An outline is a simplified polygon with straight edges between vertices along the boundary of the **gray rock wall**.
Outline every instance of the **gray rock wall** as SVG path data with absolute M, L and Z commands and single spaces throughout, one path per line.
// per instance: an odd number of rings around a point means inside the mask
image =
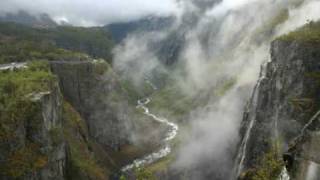
M 58 62 L 51 62 L 51 71 L 59 77 L 60 86 L 67 101 L 80 113 L 87 123 L 89 130 L 89 135 L 95 139 L 101 145 L 110 147 L 114 149 L 119 149 L 124 144 L 128 143 L 129 137 L 128 132 L 132 122 L 128 116 L 128 105 L 126 96 L 115 76 L 111 69 L 107 69 L 103 72 L 100 71 L 103 64 L 84 61 L 80 62 L 67 62 L 62 61 Z
M 276 142 L 281 142 L 280 151 L 286 152 L 289 148 L 289 145 L 301 132 L 303 128 L 318 109 L 319 105 L 319 80 L 316 74 L 320 73 L 320 44 L 310 43 L 302 43 L 294 41 L 287 41 L 277 40 L 272 43 L 271 50 L 271 61 L 266 64 L 266 72 L 260 79 L 260 83 L 256 90 L 258 94 L 256 101 L 252 98 L 248 105 L 247 109 L 244 115 L 241 132 L 244 141 L 244 136 L 249 130 L 250 133 L 245 150 L 245 158 L 243 162 L 243 171 L 255 166 L 264 153 Z M 251 121 L 253 121 L 252 129 L 248 128 Z
M 17 125 L 14 137 L 14 140 L 10 141 L 8 145 L 4 144 L 1 144 L 0 152 L 0 156 L 4 155 L 8 159 L 15 164 L 11 164 L 17 173 L 22 173 L 18 179 L 33 180 L 61 180 L 65 178 L 66 168 L 66 144 L 63 138 L 58 138 L 63 136 L 62 125 L 63 127 L 62 112 L 62 105 L 63 99 L 57 82 L 53 82 L 51 86 L 50 91 L 46 92 L 35 93 L 27 95 L 28 101 L 32 102 L 34 109 L 30 109 L 31 116 L 25 115 L 26 121 Z M 2 176 L 0 174 L 0 179 L 9 180 L 14 179 L 14 175 L 11 173 L 10 177 Z M 11 169 L 5 169 L 5 171 L 11 171 Z
M 62 115 L 63 97 L 62 96 L 57 82 L 56 82 L 49 93 L 40 94 L 39 98 L 39 103 L 41 103 L 42 111 L 40 112 L 43 120 L 40 124 L 41 129 L 36 136 L 39 136 L 39 144 L 41 144 L 41 151 L 48 156 L 48 163 L 41 171 L 37 173 L 30 179 L 49 180 L 55 180 L 64 179 L 66 170 L 66 145 L 64 141 L 61 137 L 63 137 L 63 133 L 62 128 L 63 124 Z

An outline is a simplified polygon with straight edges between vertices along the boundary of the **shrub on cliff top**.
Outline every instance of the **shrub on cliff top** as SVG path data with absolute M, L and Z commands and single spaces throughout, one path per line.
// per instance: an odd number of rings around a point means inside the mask
M 0 152 L 3 158 L 0 165 L 0 177 L 3 175 L 18 178 L 26 174 L 34 172 L 43 167 L 47 164 L 47 159 L 46 155 L 40 153 L 41 146 L 35 142 L 31 134 L 37 132 L 40 124 L 39 122 L 42 118 L 41 111 L 41 104 L 32 100 L 27 94 L 45 91 L 49 91 L 52 84 L 55 78 L 50 72 L 46 63 L 32 62 L 34 63 L 29 63 L 29 68 L 17 70 L 0 71 Z M 27 135 L 24 136 L 22 128 L 27 128 Z M 24 143 L 21 143 L 22 139 Z
M 300 28 L 295 31 L 291 32 L 288 34 L 281 36 L 278 38 L 279 40 L 292 41 L 294 40 L 302 42 L 320 42 L 320 22 L 314 22 L 312 21 Z

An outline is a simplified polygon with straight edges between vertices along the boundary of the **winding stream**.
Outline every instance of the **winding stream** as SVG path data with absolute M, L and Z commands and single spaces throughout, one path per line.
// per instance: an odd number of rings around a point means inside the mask
M 147 104 L 151 102 L 150 98 L 147 98 L 143 100 L 138 100 L 138 103 L 137 108 L 141 108 L 145 111 L 143 113 L 147 116 L 151 117 L 153 120 L 166 125 L 170 128 L 169 129 L 163 141 L 164 146 L 159 150 L 143 157 L 135 160 L 132 163 L 125 166 L 121 169 L 122 172 L 126 172 L 133 169 L 133 168 L 137 168 L 154 163 L 155 162 L 160 159 L 165 157 L 171 153 L 171 149 L 170 142 L 171 141 L 175 138 L 177 134 L 179 129 L 178 125 L 164 118 L 156 116 L 157 115 L 152 114 L 146 106 Z

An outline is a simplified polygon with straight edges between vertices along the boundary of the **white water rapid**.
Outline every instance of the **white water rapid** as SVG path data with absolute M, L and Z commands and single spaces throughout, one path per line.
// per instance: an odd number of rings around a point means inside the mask
M 290 177 L 286 168 L 285 166 L 282 170 L 280 175 L 278 179 L 281 180 L 290 180 Z
M 171 122 L 164 118 L 158 117 L 150 112 L 148 108 L 145 106 L 152 101 L 148 98 L 144 100 L 139 100 L 138 103 L 137 108 L 140 108 L 144 110 L 144 114 L 150 117 L 157 122 L 165 124 L 170 127 L 168 131 L 164 140 L 164 145 L 160 150 L 147 155 L 141 158 L 134 160 L 131 164 L 124 166 L 120 171 L 125 172 L 133 169 L 134 168 L 138 168 L 155 162 L 160 159 L 165 157 L 169 154 L 171 153 L 171 149 L 170 142 L 172 140 L 176 137 L 179 128 L 177 124 Z
M 13 63 L 8 64 L 4 64 L 0 65 L 0 71 L 11 70 L 11 71 L 15 69 L 20 69 L 27 68 L 27 64 L 26 62 L 18 63 L 13 62 Z

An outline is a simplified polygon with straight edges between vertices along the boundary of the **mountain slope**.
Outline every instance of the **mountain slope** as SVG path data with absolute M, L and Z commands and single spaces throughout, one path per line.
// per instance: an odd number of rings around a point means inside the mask
M 154 17 L 150 16 L 152 17 L 147 17 L 136 21 L 120 23 L 114 23 L 104 26 L 104 30 L 105 29 L 110 32 L 116 43 L 119 43 L 131 34 L 134 33 L 144 32 L 151 31 L 159 31 L 171 26 L 173 22 L 172 17 L 164 18 Z
M 10 23 L 0 23 L 0 36 L 2 57 L 0 60 L 1 63 L 6 63 L 12 61 L 17 61 L 17 62 L 35 59 L 45 56 L 47 60 L 56 59 L 55 54 L 62 55 L 67 57 L 68 55 L 65 50 L 69 50 L 90 55 L 95 58 L 103 58 L 110 62 L 112 58 L 111 51 L 113 44 L 110 34 L 99 28 L 84 28 L 76 27 L 60 26 L 53 28 L 43 29 L 35 28 L 24 25 L 8 22 Z M 18 49 L 23 49 L 17 54 L 13 53 Z

